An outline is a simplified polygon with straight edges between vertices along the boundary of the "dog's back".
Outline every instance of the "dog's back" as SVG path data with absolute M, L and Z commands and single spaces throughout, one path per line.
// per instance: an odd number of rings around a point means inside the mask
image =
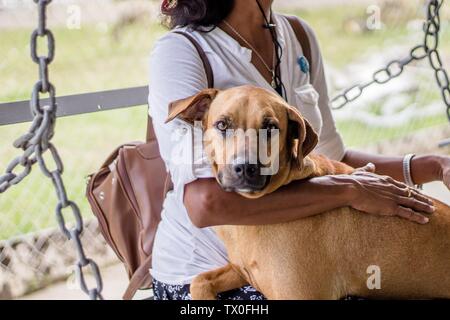
M 270 299 L 335 299 L 351 295 L 373 298 L 450 298 L 450 210 L 449 206 L 436 201 L 437 210 L 428 226 L 419 225 L 397 218 L 372 216 L 349 208 L 345 208 L 289 223 L 265 226 L 220 227 L 216 230 L 224 240 L 229 252 L 230 261 L 249 282 L 264 293 Z M 370 270 L 380 271 L 381 288 L 370 290 L 367 284 Z M 242 243 L 246 244 L 244 249 Z

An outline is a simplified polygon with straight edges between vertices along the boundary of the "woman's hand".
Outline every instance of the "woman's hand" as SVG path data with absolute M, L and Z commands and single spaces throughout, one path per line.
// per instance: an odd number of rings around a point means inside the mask
M 365 167 L 357 170 L 353 175 L 340 177 L 343 179 L 350 179 L 351 185 L 351 193 L 349 205 L 355 209 L 372 214 L 376 214 L 384 216 L 398 216 L 408 220 L 422 224 L 429 223 L 429 218 L 425 216 L 433 213 L 435 209 L 431 200 L 416 190 L 412 189 L 388 176 L 381 176 L 374 174 L 375 168 L 374 164 L 370 164 Z M 450 176 L 446 176 L 448 180 Z

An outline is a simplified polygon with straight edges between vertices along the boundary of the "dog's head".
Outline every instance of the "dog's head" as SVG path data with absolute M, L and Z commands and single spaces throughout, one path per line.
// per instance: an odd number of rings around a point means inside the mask
M 255 198 L 264 194 L 274 177 L 282 174 L 294 167 L 298 170 L 302 170 L 304 158 L 317 146 L 318 138 L 308 121 L 303 118 L 297 109 L 290 106 L 277 95 L 264 89 L 250 86 L 243 86 L 226 90 L 206 89 L 192 97 L 171 103 L 168 121 L 178 118 L 182 119 L 192 124 L 201 125 L 204 132 L 202 143 L 217 179 L 224 190 L 238 192 L 246 196 Z

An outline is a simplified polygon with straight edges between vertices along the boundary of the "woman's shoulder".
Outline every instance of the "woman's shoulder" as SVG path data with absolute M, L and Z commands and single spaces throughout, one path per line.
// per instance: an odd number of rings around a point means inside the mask
M 153 46 L 150 56 L 150 63 L 153 65 L 162 63 L 167 66 L 167 64 L 178 65 L 186 65 L 196 64 L 201 66 L 200 58 L 197 50 L 191 40 L 178 32 L 188 33 L 190 35 L 197 41 L 196 36 L 192 33 L 184 28 L 180 28 L 168 32 L 157 40 Z
M 157 48 L 163 51 L 174 51 L 181 50 L 184 54 L 189 53 L 197 53 L 196 44 L 197 44 L 201 47 L 203 51 L 207 52 L 212 51 L 211 43 L 217 41 L 217 37 L 216 28 L 206 28 L 205 31 L 199 30 L 195 30 L 189 27 L 178 27 L 168 32 L 156 41 L 154 48 Z
M 185 89 L 195 88 L 194 92 L 199 88 L 201 89 L 207 87 L 207 81 L 202 61 L 198 52 L 192 43 L 184 36 L 171 31 L 164 35 L 156 41 L 150 54 L 149 69 L 151 89 L 151 95 L 160 94 L 164 91 L 167 96 L 176 96 Z M 186 97 L 194 93 L 189 92 L 187 94 L 183 94 L 182 97 Z M 175 90 L 175 95 L 171 92 Z M 171 98 L 171 101 L 176 100 Z
M 177 28 L 166 33 L 157 40 L 153 46 L 153 50 L 157 49 L 165 51 L 170 51 L 178 49 L 191 49 L 192 45 L 188 38 L 179 33 L 185 33 L 189 34 L 191 32 L 185 28 Z

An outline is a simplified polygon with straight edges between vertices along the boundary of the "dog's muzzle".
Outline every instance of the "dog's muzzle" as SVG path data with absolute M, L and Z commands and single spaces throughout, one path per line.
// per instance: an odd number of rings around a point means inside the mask
M 222 172 L 219 172 L 219 181 L 221 185 L 226 191 L 247 192 L 249 193 L 263 190 L 267 185 L 270 179 L 270 176 L 260 174 L 262 166 L 259 164 L 253 164 L 246 162 L 242 162 L 237 160 L 232 163 L 226 166 Z

